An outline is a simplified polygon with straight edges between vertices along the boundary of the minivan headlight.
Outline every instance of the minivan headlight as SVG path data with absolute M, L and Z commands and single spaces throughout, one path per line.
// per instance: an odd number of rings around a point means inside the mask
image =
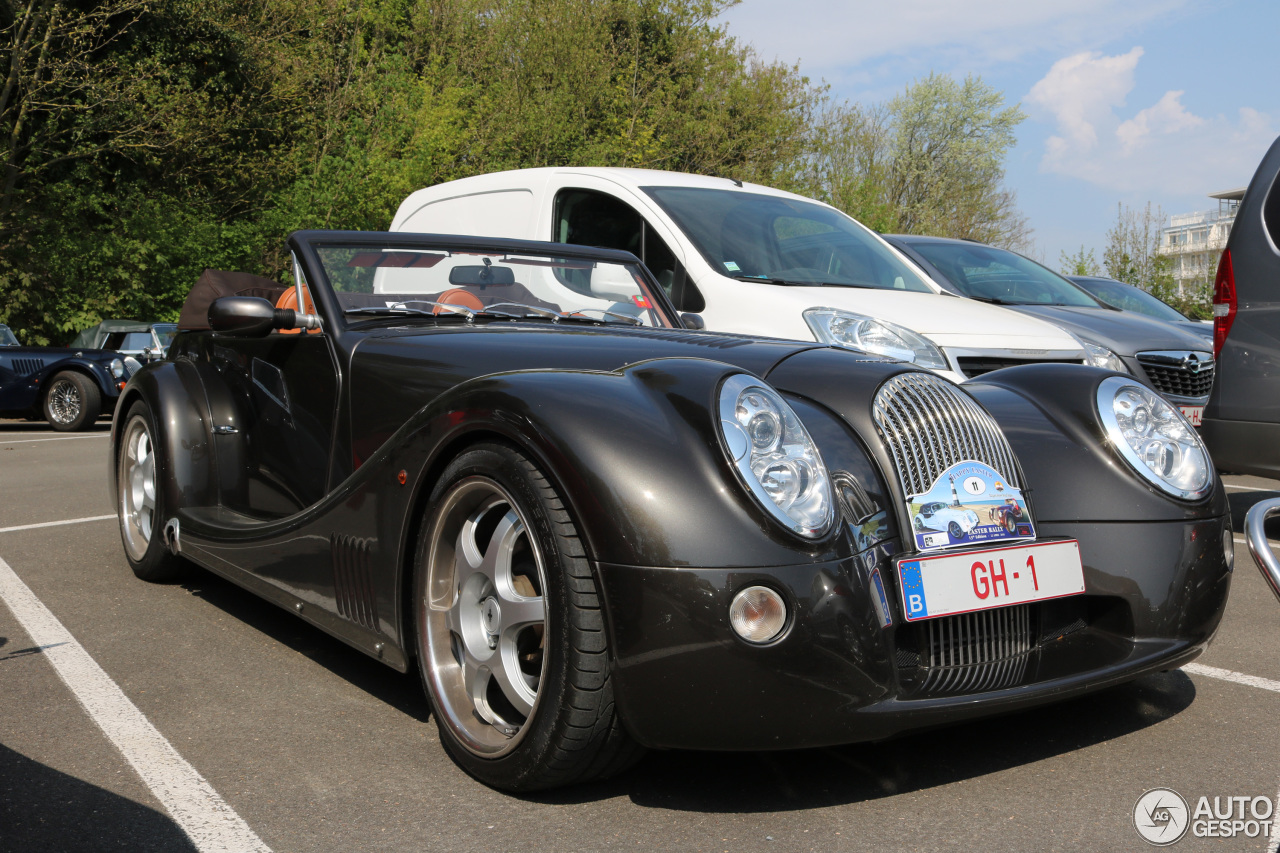
M 1111 442 L 1139 475 L 1168 494 L 1187 500 L 1202 499 L 1210 490 L 1213 480 L 1211 459 L 1200 438 L 1182 414 L 1151 389 L 1124 377 L 1105 378 L 1099 385 L 1096 399 L 1100 418 Z
M 761 506 L 791 531 L 807 538 L 819 538 L 827 532 L 834 517 L 834 497 L 829 473 L 807 431 L 793 410 L 776 391 L 760 380 L 746 374 L 734 374 L 722 384 L 719 396 L 720 429 L 726 451 L 743 481 Z
M 904 327 L 873 317 L 831 308 L 810 308 L 803 312 L 804 318 L 818 340 L 830 344 L 847 347 L 912 363 L 928 369 L 947 370 L 949 365 L 940 348 L 924 337 Z
M 1081 341 L 1086 352 L 1087 362 L 1090 366 L 1113 370 L 1124 373 L 1131 373 L 1123 362 L 1112 350 L 1101 345 L 1082 338 Z

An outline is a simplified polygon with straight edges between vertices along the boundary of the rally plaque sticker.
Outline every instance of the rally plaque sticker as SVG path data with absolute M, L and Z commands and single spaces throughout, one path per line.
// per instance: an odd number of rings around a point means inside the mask
M 1004 476 L 987 464 L 976 461 L 962 461 L 942 472 L 928 491 L 907 497 L 908 509 L 917 550 L 924 551 L 966 545 L 1036 538 L 1028 507 L 1021 491 L 1007 482 Z

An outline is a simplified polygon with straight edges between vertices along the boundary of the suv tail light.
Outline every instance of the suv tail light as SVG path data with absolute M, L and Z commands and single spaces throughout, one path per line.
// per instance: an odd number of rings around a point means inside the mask
M 1219 357 L 1231 328 L 1237 312 L 1237 298 L 1230 250 L 1225 248 L 1218 266 L 1215 279 L 1213 299 L 1214 333 L 1214 356 L 1215 360 Z

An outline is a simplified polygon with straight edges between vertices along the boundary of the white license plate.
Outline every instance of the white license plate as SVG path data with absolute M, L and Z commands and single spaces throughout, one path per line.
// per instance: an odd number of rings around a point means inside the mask
M 1204 406 L 1179 406 L 1181 412 L 1193 426 L 1201 426 L 1204 408 Z
M 902 592 L 905 618 L 908 622 L 1080 594 L 1086 591 L 1078 543 L 1073 540 L 1058 541 L 917 557 L 900 560 L 897 565 Z

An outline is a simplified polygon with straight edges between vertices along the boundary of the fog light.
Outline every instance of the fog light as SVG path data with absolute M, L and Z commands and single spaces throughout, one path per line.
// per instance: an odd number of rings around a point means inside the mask
M 1229 524 L 1223 529 L 1222 540 L 1222 544 L 1226 565 L 1229 572 L 1233 572 L 1234 562 L 1234 538 L 1231 526 Z
M 761 586 L 753 586 L 742 590 L 734 597 L 730 609 L 730 621 L 735 632 L 745 640 L 755 643 L 763 643 L 773 639 L 779 635 L 785 626 L 787 617 L 786 607 L 780 595 L 772 589 Z

